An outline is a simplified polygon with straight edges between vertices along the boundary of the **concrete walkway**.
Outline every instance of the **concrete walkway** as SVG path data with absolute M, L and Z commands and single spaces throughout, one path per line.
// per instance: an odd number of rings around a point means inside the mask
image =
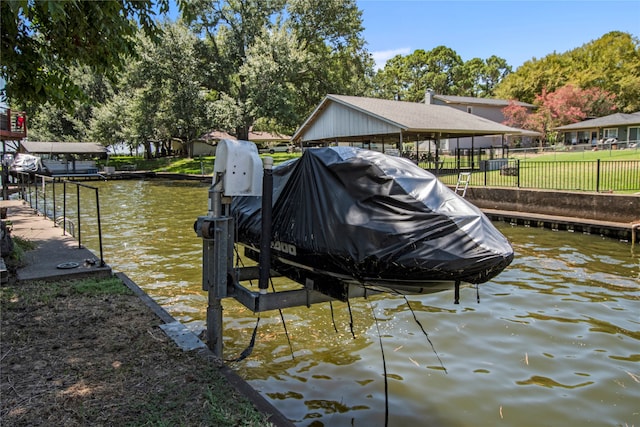
M 6 220 L 11 229 L 11 237 L 19 237 L 35 244 L 35 249 L 25 252 L 25 266 L 17 270 L 17 280 L 40 280 L 47 281 L 72 279 L 86 277 L 107 277 L 112 275 L 111 267 L 106 264 L 102 266 L 99 257 L 84 247 L 80 247 L 76 239 L 67 233 L 63 234 L 62 228 L 55 226 L 53 221 L 38 214 L 27 203 L 20 200 L 1 200 L 0 208 L 7 208 L 7 215 Z

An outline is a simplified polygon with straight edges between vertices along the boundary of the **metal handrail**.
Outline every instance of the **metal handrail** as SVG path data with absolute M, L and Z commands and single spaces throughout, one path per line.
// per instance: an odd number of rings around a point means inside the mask
M 57 216 L 55 185 L 56 180 L 49 176 L 38 174 L 31 174 L 24 172 L 18 172 L 18 179 L 20 187 L 20 195 L 23 200 L 28 201 L 29 205 L 37 212 L 53 220 L 54 226 L 58 226 L 61 218 L 62 222 L 63 236 L 67 231 L 67 225 L 71 225 L 71 235 L 75 237 L 78 241 L 78 249 L 82 248 L 81 219 L 81 196 L 80 187 L 95 191 L 95 197 L 100 258 L 100 266 L 105 266 L 103 250 L 99 194 L 98 188 L 81 183 L 65 179 L 59 180 L 63 185 L 63 211 L 61 217 Z M 76 189 L 77 211 L 77 227 L 67 216 L 67 185 L 74 185 Z M 51 215 L 48 215 L 47 206 L 47 184 L 52 183 L 52 196 L 53 210 Z M 38 186 L 38 182 L 41 182 L 42 198 L 42 204 L 40 204 Z M 32 191 L 32 181 L 35 189 Z M 34 204 L 34 197 L 31 195 L 35 195 L 35 207 Z

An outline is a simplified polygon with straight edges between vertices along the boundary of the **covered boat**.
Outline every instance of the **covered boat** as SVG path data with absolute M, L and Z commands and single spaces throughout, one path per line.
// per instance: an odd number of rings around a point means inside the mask
M 347 283 L 406 292 L 426 292 L 443 289 L 441 285 L 451 286 L 457 282 L 480 283 L 490 280 L 509 265 L 514 256 L 512 246 L 480 210 L 450 190 L 433 175 L 406 159 L 351 147 L 331 147 L 306 150 L 301 157 L 279 165 L 273 169 L 274 188 L 273 193 L 272 247 L 273 269 L 303 284 L 311 282 L 330 294 L 332 285 Z M 236 222 L 237 241 L 247 247 L 247 254 L 257 260 L 261 236 L 261 197 L 235 197 L 231 209 Z

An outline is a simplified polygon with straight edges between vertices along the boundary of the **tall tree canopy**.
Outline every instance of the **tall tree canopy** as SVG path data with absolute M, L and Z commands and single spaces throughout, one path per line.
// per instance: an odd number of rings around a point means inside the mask
M 242 139 L 247 139 L 249 128 L 259 120 L 281 130 L 293 130 L 326 93 L 363 94 L 366 88 L 367 75 L 372 71 L 373 61 L 365 50 L 362 36 L 361 14 L 353 0 L 216 0 L 196 0 L 185 5 L 184 16 L 195 31 L 203 36 L 199 48 L 204 83 L 213 102 L 215 122 Z
M 165 13 L 168 9 L 168 0 L 119 0 L 115 1 L 49 0 L 2 0 L 0 4 L 1 40 L 0 50 L 1 60 L 0 72 L 6 83 L 2 94 L 12 103 L 23 105 L 30 103 L 42 104 L 46 101 L 59 106 L 71 107 L 75 99 L 85 94 L 68 73 L 72 66 L 87 66 L 90 70 L 112 77 L 125 63 L 134 50 L 136 41 L 135 35 L 140 27 L 151 36 L 157 35 L 157 28 L 154 19 L 156 12 Z
M 618 32 L 610 32 L 596 40 L 562 54 L 553 53 L 539 60 L 535 59 L 526 62 L 515 72 L 505 77 L 495 90 L 496 96 L 506 99 L 517 99 L 524 102 L 532 102 L 545 91 L 550 93 L 563 86 L 571 85 L 584 89 L 599 88 L 615 95 L 618 110 L 624 112 L 635 112 L 640 110 L 640 41 L 628 33 Z
M 450 48 L 443 46 L 439 46 L 429 51 L 419 49 L 406 56 L 398 55 L 387 62 L 384 68 L 377 73 L 374 78 L 374 96 L 390 99 L 396 99 L 417 102 L 423 99 L 427 89 L 433 89 L 436 94 L 482 97 L 493 97 L 495 86 L 512 71 L 505 59 L 493 56 L 485 60 L 476 57 L 464 63 L 456 52 Z
M 141 34 L 138 43 L 139 53 L 135 59 L 129 62 L 116 89 L 116 95 L 98 107 L 91 125 L 91 134 L 94 140 L 107 144 L 126 142 L 133 147 L 143 144 L 147 158 L 159 153 L 162 146 L 169 151 L 171 139 L 183 141 L 185 154 L 191 154 L 193 140 L 211 127 L 199 65 L 195 50 L 196 38 L 185 25 L 178 22 L 161 24 L 162 34 L 156 43 Z M 151 141 L 155 142 L 156 153 L 152 151 Z

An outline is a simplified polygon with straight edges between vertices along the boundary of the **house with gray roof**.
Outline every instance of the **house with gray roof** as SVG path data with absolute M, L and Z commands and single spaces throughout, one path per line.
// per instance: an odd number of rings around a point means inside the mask
M 593 145 L 601 144 L 607 141 L 612 142 L 614 139 L 618 147 L 636 144 L 640 141 L 640 112 L 630 113 L 632 114 L 617 113 L 558 127 L 554 130 L 561 132 L 561 141 L 569 145 L 583 144 L 587 143 Z
M 482 117 L 502 124 L 506 119 L 503 113 L 503 109 L 510 105 L 511 101 L 502 99 L 483 98 L 463 96 L 440 95 L 435 93 L 430 89 L 426 92 L 424 100 L 425 104 L 447 106 L 464 112 Z M 472 149 L 494 147 L 503 145 L 502 141 L 494 136 L 475 136 L 468 138 L 460 138 L 446 140 L 442 141 L 441 145 L 444 150 L 454 151 L 457 149 Z M 522 132 L 515 137 L 524 146 L 530 146 L 533 142 L 540 134 L 536 132 L 522 130 Z M 518 101 L 513 101 L 518 105 L 524 107 L 530 113 L 536 109 L 535 105 Z M 513 142 L 514 135 L 505 142 Z

